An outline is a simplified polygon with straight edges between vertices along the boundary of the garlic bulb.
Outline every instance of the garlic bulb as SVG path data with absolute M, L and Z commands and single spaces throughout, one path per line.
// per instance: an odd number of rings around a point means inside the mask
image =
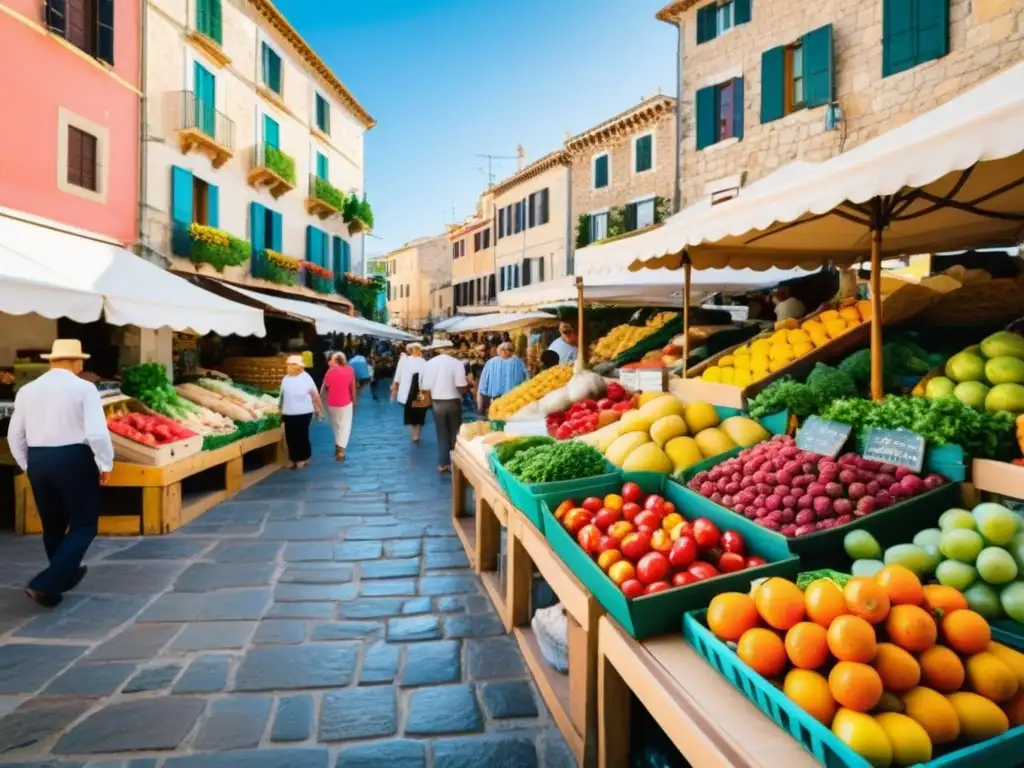
M 552 413 L 567 411 L 573 402 L 569 396 L 567 386 L 564 386 L 549 393 L 539 400 L 539 405 L 541 416 L 546 416 Z
M 600 375 L 590 371 L 583 371 L 575 373 L 567 385 L 568 393 L 572 402 L 578 402 L 585 399 L 599 399 L 605 396 L 606 388 L 605 380 Z

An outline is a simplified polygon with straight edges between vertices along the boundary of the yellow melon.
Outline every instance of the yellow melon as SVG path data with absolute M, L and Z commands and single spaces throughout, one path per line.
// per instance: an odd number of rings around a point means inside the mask
M 794 359 L 793 348 L 789 343 L 773 344 L 769 356 L 769 360 L 790 360 Z
M 721 383 L 721 369 L 716 366 L 710 366 L 703 371 L 701 375 L 702 380 L 714 383 Z
M 737 447 L 736 443 L 727 435 L 719 429 L 715 427 L 709 427 L 696 434 L 694 438 L 697 446 L 701 453 L 705 458 L 709 458 L 731 450 Z
M 692 437 L 682 436 L 673 439 L 666 443 L 663 449 L 673 466 L 673 473 L 678 473 L 704 459 L 696 442 Z
M 671 394 L 667 394 L 663 397 L 657 398 L 641 406 L 639 412 L 651 418 L 652 422 L 669 415 L 682 415 L 684 412 L 684 404 L 675 396 Z
M 623 470 L 629 472 L 643 472 L 668 473 L 672 471 L 673 465 L 669 458 L 657 444 L 650 442 L 639 446 L 629 453 L 622 466 Z
M 867 321 L 871 319 L 872 312 L 871 309 L 871 302 L 866 300 L 857 301 L 856 308 L 862 321 Z
M 734 385 L 735 375 L 735 369 L 731 368 L 721 368 L 721 383 L 729 385 Z
M 733 367 L 735 362 L 735 358 L 731 355 L 723 355 L 716 363 L 721 367 Z
M 748 417 L 736 415 L 722 421 L 719 427 L 733 442 L 743 447 L 748 447 L 767 439 L 771 436 L 766 429 L 756 421 Z
M 649 433 L 652 439 L 660 449 L 668 442 L 677 437 L 687 435 L 687 428 L 684 420 L 681 415 L 674 414 L 663 416 L 663 417 L 654 422 L 650 429 Z
M 621 468 L 629 455 L 632 451 L 649 442 L 651 437 L 645 432 L 632 432 L 627 434 L 622 435 L 613 441 L 605 452 L 605 456 L 609 462 L 616 466 Z
M 683 416 L 690 434 L 693 435 L 707 428 L 717 426 L 720 422 L 720 417 L 712 404 L 704 402 L 693 402 L 685 404 Z
M 848 330 L 847 324 L 842 318 L 837 318 L 826 321 L 825 325 L 828 336 L 833 339 L 836 339 Z
M 619 422 L 620 426 L 620 431 L 623 435 L 633 432 L 641 432 L 647 434 L 655 420 L 650 414 L 644 413 L 641 409 L 626 411 L 623 415 Z

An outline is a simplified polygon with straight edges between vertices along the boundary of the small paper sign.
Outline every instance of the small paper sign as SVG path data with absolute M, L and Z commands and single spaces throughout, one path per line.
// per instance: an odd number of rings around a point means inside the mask
M 796 433 L 796 443 L 798 448 L 834 458 L 840 452 L 847 441 L 852 430 L 851 426 L 843 423 L 826 420 L 811 414 Z
M 870 429 L 863 453 L 864 458 L 889 464 L 909 467 L 915 474 L 923 469 L 926 444 L 925 440 L 921 435 L 905 429 L 888 430 L 882 429 Z

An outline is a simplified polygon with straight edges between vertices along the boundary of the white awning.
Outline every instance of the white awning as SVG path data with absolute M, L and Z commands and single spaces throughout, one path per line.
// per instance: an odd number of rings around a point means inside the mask
M 38 218 L 0 208 L 0 311 L 19 314 L 34 312 L 51 318 L 65 316 L 80 322 L 96 321 L 102 315 L 112 325 L 132 325 L 149 329 L 168 327 L 177 331 L 191 330 L 203 335 L 212 331 L 224 335 L 266 335 L 262 312 L 225 299 L 202 289 L 148 262 L 116 244 L 64 229 Z
M 558 319 L 552 315 L 544 312 L 512 312 L 508 313 L 496 313 L 462 318 L 460 322 L 449 325 L 444 330 L 448 333 L 456 333 L 486 331 L 508 331 L 527 327 L 554 326 L 558 324 Z

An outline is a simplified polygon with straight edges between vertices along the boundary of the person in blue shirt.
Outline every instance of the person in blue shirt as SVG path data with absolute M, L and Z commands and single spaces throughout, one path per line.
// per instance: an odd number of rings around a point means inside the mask
M 524 363 L 520 358 L 513 355 L 513 347 L 511 343 L 505 342 L 498 346 L 498 355 L 488 360 L 483 369 L 478 389 L 478 395 L 480 403 L 480 412 L 486 414 L 492 400 L 505 394 L 524 382 L 528 377 L 527 369 Z
M 364 346 L 360 346 L 355 350 L 355 354 L 349 358 L 348 363 L 353 370 L 355 374 L 358 390 L 361 392 L 371 382 L 371 372 L 365 354 Z

